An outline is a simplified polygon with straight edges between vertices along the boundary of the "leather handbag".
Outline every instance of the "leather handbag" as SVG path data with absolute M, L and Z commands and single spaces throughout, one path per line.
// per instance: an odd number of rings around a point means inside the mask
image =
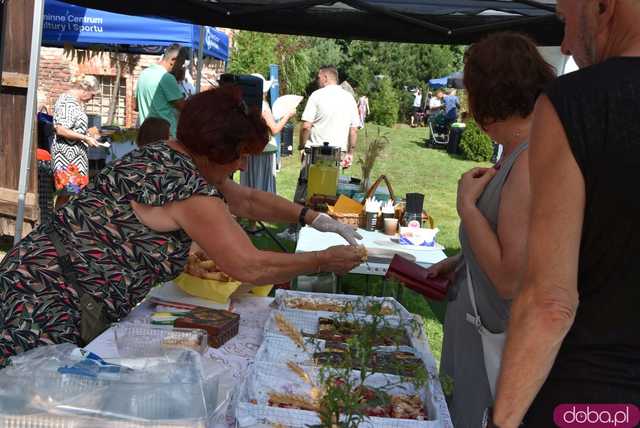
M 81 317 L 80 322 L 80 345 L 85 346 L 109 327 L 109 323 L 103 310 L 104 304 L 97 302 L 95 298 L 83 290 L 80 286 L 69 255 L 65 248 L 61 238 L 57 230 L 51 224 L 45 229 L 56 250 L 59 265 L 66 283 L 75 289 L 79 297 L 79 304 Z

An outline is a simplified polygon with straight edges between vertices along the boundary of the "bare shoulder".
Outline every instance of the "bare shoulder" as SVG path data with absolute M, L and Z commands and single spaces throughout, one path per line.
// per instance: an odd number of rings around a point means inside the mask
M 523 197 L 529 197 L 530 180 L 529 171 L 529 148 L 523 150 L 514 163 L 507 179 L 504 185 L 502 194 L 503 200 L 506 196 L 508 198 L 512 195 L 519 199 Z
M 512 182 L 523 184 L 528 183 L 529 179 L 529 149 L 526 147 L 518 157 L 514 163 L 511 171 L 507 183 Z

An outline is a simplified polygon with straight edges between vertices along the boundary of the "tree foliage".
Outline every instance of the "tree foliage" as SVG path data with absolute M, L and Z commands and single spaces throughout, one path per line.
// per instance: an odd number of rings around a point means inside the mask
M 429 79 L 446 75 L 455 71 L 462 66 L 463 51 L 461 47 L 453 46 L 379 42 L 354 41 L 348 44 L 348 50 L 344 66 L 346 74 L 362 91 L 366 91 L 374 85 L 373 76 L 380 75 L 390 76 L 394 87 L 401 90 L 406 86 L 424 86 Z
M 397 91 L 395 91 L 392 85 L 391 79 L 387 77 L 377 79 L 377 83 L 371 94 L 370 101 L 371 110 L 370 119 L 373 122 L 382 125 L 390 127 L 394 126 L 398 118 L 399 104 Z
M 271 34 L 246 31 L 239 31 L 234 37 L 234 41 L 228 66 L 228 72 L 237 74 L 258 73 L 268 76 L 269 69 L 269 65 L 276 62 L 275 50 L 277 42 L 276 36 Z
M 371 95 L 372 120 L 397 120 L 398 111 L 405 113 L 407 109 L 406 87 L 420 86 L 424 89 L 429 79 L 446 75 L 460 69 L 462 65 L 463 47 L 457 46 L 430 45 L 382 42 L 352 41 L 240 31 L 235 37 L 228 71 L 234 73 L 261 73 L 268 78 L 269 64 L 278 64 L 280 68 L 280 79 L 281 93 L 292 93 L 307 95 L 314 89 L 313 82 L 318 68 L 322 65 L 336 65 L 343 80 L 347 80 L 359 94 Z M 381 98 L 383 105 L 376 107 L 376 98 Z M 385 76 L 381 81 L 374 76 Z
M 491 159 L 493 152 L 493 144 L 489 136 L 481 130 L 479 126 L 473 120 L 468 121 L 460 143 L 460 148 L 463 155 L 466 159 L 479 162 L 484 161 L 488 161 Z

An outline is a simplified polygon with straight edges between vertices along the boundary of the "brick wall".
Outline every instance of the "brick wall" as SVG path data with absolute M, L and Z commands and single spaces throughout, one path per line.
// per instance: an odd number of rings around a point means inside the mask
M 90 74 L 98 76 L 110 76 L 115 77 L 116 73 L 115 67 L 107 53 L 95 56 L 80 63 L 77 59 L 65 54 L 64 48 L 49 48 L 43 47 L 40 51 L 40 65 L 38 79 L 38 109 L 45 108 L 52 114 L 54 104 L 60 95 L 71 88 L 70 77 L 80 74 Z M 126 85 L 125 112 L 125 126 L 130 127 L 136 124 L 137 114 L 134 110 L 134 90 L 139 75 L 145 68 L 159 60 L 159 56 L 151 55 L 140 55 L 140 58 L 133 70 L 124 69 L 121 77 L 125 79 Z M 205 90 L 211 87 L 209 82 L 216 82 L 219 75 L 224 71 L 224 63 L 220 61 L 210 61 L 203 69 L 202 89 Z

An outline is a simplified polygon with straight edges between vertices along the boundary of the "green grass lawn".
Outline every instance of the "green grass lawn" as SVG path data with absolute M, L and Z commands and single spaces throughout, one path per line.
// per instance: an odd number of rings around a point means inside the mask
M 390 128 L 367 124 L 366 129 L 369 139 L 376 137 L 378 129 L 389 138 L 390 144 L 374 168 L 372 179 L 377 178 L 381 173 L 387 175 L 397 196 L 402 197 L 409 192 L 425 193 L 425 208 L 433 218 L 440 231 L 437 240 L 446 247 L 445 252 L 449 255 L 459 252 L 458 228 L 459 220 L 456 210 L 456 196 L 457 184 L 460 174 L 479 164 L 463 160 L 456 156 L 449 155 L 445 150 L 425 148 L 424 142 L 427 132 L 425 128 L 412 128 L 405 126 Z M 442 322 L 446 307 L 444 303 L 429 303 L 421 296 L 406 289 L 403 294 L 403 304 L 412 312 L 423 316 L 433 352 L 437 362 L 440 357 L 442 337 Z M 277 186 L 278 194 L 289 199 L 293 198 L 299 171 L 300 160 L 298 154 L 283 159 L 282 168 L 277 177 Z M 361 294 L 364 290 L 364 281 L 362 275 L 348 275 L 343 280 L 343 288 L 346 293 Z M 254 238 L 256 245 L 261 248 L 275 248 L 269 238 L 263 236 Z M 365 133 L 363 129 L 359 133 L 356 159 L 364 150 Z M 357 177 L 361 176 L 360 166 L 355 165 L 346 173 Z M 374 280 L 371 291 L 378 294 L 382 291 L 379 281 Z M 272 230 L 276 232 L 282 229 L 283 225 L 273 225 Z M 297 133 L 294 137 L 294 147 L 297 146 Z M 293 243 L 288 248 L 293 250 Z

